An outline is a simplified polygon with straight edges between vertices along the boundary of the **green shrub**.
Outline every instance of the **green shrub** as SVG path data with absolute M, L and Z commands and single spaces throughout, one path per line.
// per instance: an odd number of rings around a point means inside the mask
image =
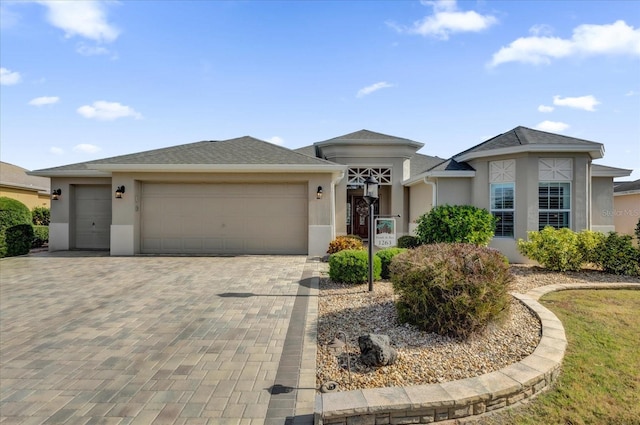
M 639 219 L 634 231 L 636 239 L 637 246 L 640 247 L 640 219 Z
M 6 197 L 0 197 L 0 232 L 4 231 L 10 227 L 20 224 L 32 224 L 32 219 L 31 212 L 26 205 L 14 199 Z
M 405 235 L 400 237 L 399 237 L 397 241 L 397 247 L 400 248 L 414 248 L 420 245 L 419 241 L 418 241 L 417 237 L 410 235 Z
M 10 227 L 5 230 L 5 234 L 7 249 L 6 257 L 28 254 L 31 248 L 33 242 L 34 236 L 33 226 L 30 224 L 21 224 Z
M 50 209 L 46 207 L 34 207 L 32 210 L 32 225 L 47 226 L 50 224 Z
M 35 225 L 37 226 L 33 226 L 34 233 L 34 237 L 32 245 L 32 248 L 37 248 L 41 247 L 46 243 L 48 243 L 49 233 L 49 227 L 40 225 L 41 226 Z
M 10 256 L 9 252 L 13 252 L 6 234 L 4 233 L 11 227 L 22 224 L 31 224 L 32 219 L 31 212 L 26 205 L 14 199 L 6 197 L 0 197 L 0 258 L 7 256 Z
M 587 230 L 583 230 L 577 234 L 577 242 L 579 250 L 583 258 L 583 262 L 588 263 L 598 264 L 599 254 L 603 243 L 605 239 L 604 233 Z
M 335 282 L 351 283 L 356 284 L 368 282 L 368 252 L 363 250 L 344 250 L 332 254 L 329 258 L 329 277 Z M 377 256 L 373 256 L 373 280 L 379 280 L 381 273 L 381 259 Z
M 363 250 L 364 248 L 361 238 L 357 237 L 353 237 L 356 235 L 348 235 L 346 236 L 339 236 L 331 242 L 328 248 L 327 253 L 332 254 L 345 250 Z
M 361 242 L 363 241 L 362 237 L 359 235 L 353 234 L 349 234 L 344 236 L 345 237 L 355 239 L 360 241 Z
M 465 338 L 486 328 L 489 323 L 502 319 L 508 311 L 510 303 L 509 287 L 513 280 L 506 258 L 496 250 L 471 244 L 453 243 L 440 243 L 420 246 L 395 256 L 390 267 L 393 287 L 398 299 L 396 306 L 400 322 L 410 323 L 425 331 L 461 338 Z
M 418 218 L 417 223 L 416 234 L 419 242 L 423 244 L 445 242 L 451 242 L 470 243 L 485 246 L 490 242 L 495 233 L 496 219 L 488 210 L 468 205 L 440 205 Z
M 393 247 L 378 251 L 375 255 L 380 258 L 381 262 L 381 278 L 385 279 L 389 279 L 390 275 L 389 266 L 393 258 L 400 253 L 406 251 L 406 248 L 401 248 Z
M 603 243 L 599 252 L 598 264 L 602 267 L 605 272 L 620 275 L 640 276 L 640 248 L 633 247 L 632 236 L 628 235 L 621 235 L 615 232 L 610 232 L 605 238 Z
M 542 266 L 554 271 L 577 271 L 581 269 L 584 258 L 578 244 L 578 237 L 576 233 L 567 228 L 556 229 L 550 226 L 546 226 L 542 231 L 532 231 L 528 232 L 528 241 L 519 239 L 517 243 L 518 251 L 523 255 L 538 262 Z

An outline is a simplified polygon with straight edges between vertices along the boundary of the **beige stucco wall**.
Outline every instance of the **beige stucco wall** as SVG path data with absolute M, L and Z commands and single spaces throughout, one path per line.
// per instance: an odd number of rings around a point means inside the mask
M 419 217 L 432 209 L 434 205 L 434 186 L 430 184 L 426 184 L 422 182 L 409 188 L 409 234 L 414 235 L 417 226 L 416 221 Z
M 591 188 L 591 230 L 606 232 L 615 231 L 614 217 L 613 179 L 610 177 L 593 177 Z
M 472 178 L 453 178 L 438 178 L 436 181 L 437 189 L 437 193 L 436 197 L 437 201 L 437 205 L 443 205 L 447 204 L 452 205 L 470 205 L 472 201 L 472 197 L 471 193 L 472 189 Z
M 634 235 L 635 229 L 640 219 L 640 192 L 634 192 L 636 193 L 615 194 L 613 200 L 613 208 L 610 215 L 612 216 L 614 223 L 615 231 L 621 234 L 625 234 Z
M 0 196 L 17 200 L 24 204 L 31 210 L 35 207 L 49 207 L 50 203 L 50 194 L 41 194 L 32 190 L 25 190 L 17 188 L 5 187 L 0 187 Z
M 52 178 L 52 187 L 62 189 L 60 200 L 52 202 L 50 237 L 50 251 L 73 249 L 73 214 L 74 186 L 85 184 L 110 184 L 114 197 L 117 186 L 125 186 L 125 192 L 122 199 L 112 199 L 111 255 L 132 255 L 140 253 L 140 205 L 142 185 L 146 182 L 203 183 L 306 183 L 308 187 L 308 224 L 309 228 L 308 241 L 308 252 L 310 256 L 319 256 L 324 254 L 330 241 L 335 237 L 334 195 L 332 191 L 333 183 L 336 177 L 333 173 L 173 173 L 113 173 L 113 177 L 97 178 Z M 323 199 L 317 199 L 316 194 L 318 186 L 323 186 Z

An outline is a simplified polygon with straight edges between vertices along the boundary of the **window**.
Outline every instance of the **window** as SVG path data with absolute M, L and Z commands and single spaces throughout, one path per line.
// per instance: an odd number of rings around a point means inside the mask
M 571 198 L 571 188 L 569 182 L 539 182 L 539 229 L 541 230 L 546 226 L 551 226 L 555 228 L 570 228 Z
M 491 213 L 498 219 L 496 226 L 495 236 L 500 237 L 514 237 L 515 195 L 515 183 L 492 183 L 490 186 L 490 207 Z

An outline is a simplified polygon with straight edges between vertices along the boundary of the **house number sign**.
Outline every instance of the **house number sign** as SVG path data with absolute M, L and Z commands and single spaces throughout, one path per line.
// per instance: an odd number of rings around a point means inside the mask
M 396 220 L 392 218 L 379 218 L 375 220 L 375 236 L 374 245 L 383 248 L 391 247 L 396 245 Z

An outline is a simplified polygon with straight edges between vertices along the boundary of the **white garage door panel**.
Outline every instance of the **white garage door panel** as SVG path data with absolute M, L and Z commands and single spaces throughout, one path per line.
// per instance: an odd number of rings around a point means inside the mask
M 142 199 L 142 253 L 238 254 L 307 254 L 308 213 L 307 208 L 307 184 L 144 184 Z

